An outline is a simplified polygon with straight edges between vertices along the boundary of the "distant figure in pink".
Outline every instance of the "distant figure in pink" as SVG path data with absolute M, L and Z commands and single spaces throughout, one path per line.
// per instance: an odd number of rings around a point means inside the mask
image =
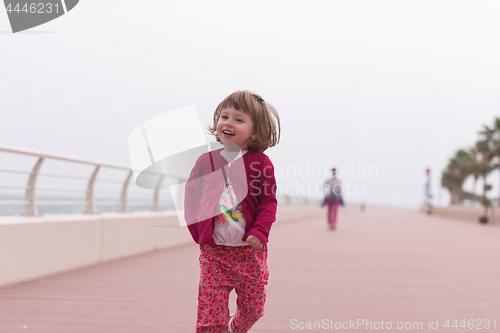
M 338 206 L 344 204 L 341 196 L 342 192 L 342 186 L 340 181 L 336 176 L 336 168 L 332 168 L 332 178 L 327 180 L 324 184 L 324 188 L 326 193 L 322 206 L 328 205 L 328 213 L 327 218 L 329 229 L 334 230 L 336 229 L 337 219 L 337 212 Z

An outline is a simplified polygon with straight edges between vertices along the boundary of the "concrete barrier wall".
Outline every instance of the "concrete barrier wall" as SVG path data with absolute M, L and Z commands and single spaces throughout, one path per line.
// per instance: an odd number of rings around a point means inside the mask
M 68 215 L 36 217 L 0 217 L 0 286 L 33 279 L 102 262 L 192 242 L 191 236 L 187 228 L 181 228 L 174 212 L 85 215 Z M 317 207 L 285 207 L 279 209 L 276 223 L 297 220 L 316 214 L 322 215 L 327 213 Z
M 100 254 L 100 238 L 101 220 L 94 217 L 84 219 L 79 219 L 71 221 L 52 221 L 45 219 L 34 221 L 14 223 L 9 223 L 5 221 L 0 222 L 0 285 L 26 280 L 74 268 L 80 266 L 89 265 L 98 261 Z
M 26 217 L 4 218 L 0 219 L 0 285 L 23 281 L 101 262 L 188 242 L 191 238 L 187 228 L 180 228 L 176 216 L 171 213 L 136 213 L 128 214 L 76 215 L 36 217 L 30 218 Z

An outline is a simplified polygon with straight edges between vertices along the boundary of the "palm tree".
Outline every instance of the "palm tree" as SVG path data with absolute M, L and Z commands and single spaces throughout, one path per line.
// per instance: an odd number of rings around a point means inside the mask
M 483 193 L 481 199 L 481 203 L 484 208 L 484 216 L 480 217 L 480 222 L 486 223 L 488 220 L 488 210 L 492 204 L 491 200 L 486 196 L 486 192 L 492 189 L 491 184 L 487 184 L 487 177 L 489 173 L 495 169 L 495 166 L 492 166 L 486 158 L 481 161 L 478 169 L 480 174 L 483 179 Z
M 487 184 L 487 176 L 497 167 L 494 165 L 490 164 L 487 157 L 483 157 L 483 158 L 478 165 L 478 172 L 479 176 L 483 179 L 483 196 L 484 198 L 486 194 L 486 190 L 485 187 Z
M 456 173 L 460 186 L 459 187 L 459 204 L 462 204 L 465 196 L 465 194 L 462 188 L 464 182 L 467 177 L 471 174 L 470 167 L 471 162 L 470 161 L 470 156 L 467 151 L 461 149 L 456 152 L 454 157 L 450 161 L 450 166 L 452 170 Z
M 447 167 L 447 170 L 443 171 L 441 179 L 441 186 L 447 188 L 450 193 L 451 198 L 450 203 L 451 205 L 458 204 L 459 202 L 461 183 L 457 175 L 451 169 L 450 171 Z
M 491 128 L 485 125 L 483 130 L 479 133 L 481 137 L 480 141 L 477 142 L 476 146 L 478 150 L 482 155 L 484 160 L 490 163 L 495 159 L 498 163 L 490 165 L 494 168 L 500 168 L 500 163 L 497 161 L 500 160 L 500 118 L 496 117 L 493 125 Z
M 466 159 L 465 158 L 466 167 L 470 175 L 473 176 L 473 181 L 474 179 L 472 192 L 473 204 L 475 205 L 477 200 L 476 191 L 476 187 L 477 181 L 480 175 L 480 169 L 483 162 L 478 159 L 479 155 L 479 151 L 476 145 L 467 150 L 468 155 Z
M 466 150 L 461 149 L 456 152 L 454 157 L 450 159 L 446 169 L 442 174 L 441 185 L 449 190 L 451 195 L 451 204 L 461 204 L 465 197 L 465 193 L 462 188 L 464 182 L 467 177 L 472 175 L 474 179 L 472 197 L 474 204 L 477 201 L 476 188 L 477 181 L 479 177 L 483 178 L 485 185 L 486 185 L 486 179 L 489 173 L 496 168 L 500 168 L 500 118 L 496 116 L 493 126 L 489 127 L 485 125 L 483 130 L 479 132 L 480 139 L 473 148 Z M 488 185 L 483 187 L 483 193 L 482 198 L 484 199 L 486 195 L 486 187 L 492 188 Z
M 471 173 L 471 155 L 466 151 L 461 149 L 456 152 L 454 157 L 450 159 L 446 170 L 442 173 L 441 185 L 446 188 L 450 191 L 451 199 L 451 204 L 460 204 L 463 202 L 465 194 L 462 187 L 465 180 Z

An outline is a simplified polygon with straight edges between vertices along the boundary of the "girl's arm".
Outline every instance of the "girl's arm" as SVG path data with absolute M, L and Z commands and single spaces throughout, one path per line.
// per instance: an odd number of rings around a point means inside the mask
M 276 195 L 276 182 L 274 172 L 274 167 L 269 158 L 266 155 L 263 162 L 259 179 L 259 189 L 256 194 L 257 196 L 258 206 L 256 210 L 256 218 L 253 226 L 248 233 L 248 238 L 253 239 L 249 235 L 253 235 L 259 239 L 262 244 L 266 244 L 268 241 L 269 234 L 272 224 L 276 219 L 277 204 Z
M 187 225 L 190 226 L 198 222 L 198 211 L 200 207 L 200 202 L 202 193 L 203 185 L 203 177 L 200 171 L 200 157 L 196 162 L 191 172 L 188 180 L 185 187 L 184 206 L 184 215 Z

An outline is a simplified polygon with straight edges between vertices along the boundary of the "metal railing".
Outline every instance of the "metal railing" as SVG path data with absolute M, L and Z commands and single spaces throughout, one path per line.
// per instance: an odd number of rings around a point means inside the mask
M 121 212 L 129 212 L 128 205 L 128 189 L 134 170 L 128 166 L 93 160 L 36 150 L 28 149 L 7 145 L 0 145 L 0 152 L 10 153 L 36 157 L 37 159 L 31 171 L 25 171 L 21 170 L 0 168 L 0 172 L 23 174 L 29 175 L 28 181 L 26 186 L 4 185 L 0 184 L 0 188 L 9 189 L 20 189 L 25 190 L 24 200 L 0 200 L 0 205 L 25 205 L 25 216 L 37 216 L 37 205 L 85 205 L 85 214 L 96 214 L 95 193 L 110 194 L 120 194 L 120 201 L 99 201 L 99 205 L 119 205 Z M 49 159 L 61 161 L 72 162 L 93 166 L 93 171 L 89 177 L 55 173 L 45 173 L 40 171 L 44 161 Z M 86 189 L 79 189 L 52 187 L 37 187 L 37 181 L 40 176 L 44 176 L 61 178 L 82 180 L 87 181 Z M 66 200 L 58 201 L 49 201 L 37 200 L 35 195 L 37 190 L 59 192 L 70 192 L 85 193 L 85 201 Z M 160 174 L 158 184 L 153 194 L 153 198 L 151 202 L 140 202 L 134 201 L 133 205 L 153 206 L 153 211 L 160 211 L 159 196 L 159 191 L 165 177 L 171 177 L 166 174 Z M 127 174 L 124 180 L 104 178 L 98 178 L 99 171 L 103 168 L 108 168 L 116 170 L 125 170 Z M 95 185 L 97 181 L 101 182 L 121 184 L 121 191 L 96 190 Z M 137 193 L 134 195 L 152 195 L 145 193 Z
M 36 157 L 37 159 L 31 171 L 12 169 L 0 168 L 0 172 L 7 173 L 27 174 L 29 177 L 26 186 L 0 184 L 0 189 L 18 189 L 25 191 L 24 200 L 0 200 L 0 205 L 25 205 L 25 216 L 38 216 L 37 206 L 74 205 L 81 205 L 85 207 L 85 214 L 97 214 L 96 207 L 95 194 L 119 194 L 121 198 L 117 201 L 98 201 L 98 205 L 111 206 L 119 206 L 119 212 L 129 212 L 129 193 L 137 196 L 146 195 L 151 197 L 151 193 L 132 193 L 128 190 L 134 170 L 128 166 L 64 155 L 0 144 L 0 152 Z M 90 177 L 57 173 L 41 172 L 42 163 L 49 159 L 70 162 L 94 166 Z M 41 176 L 87 181 L 86 189 L 81 189 L 54 187 L 37 187 L 37 180 Z M 43 191 L 74 193 L 85 193 L 85 201 L 65 200 L 36 200 L 36 190 Z M 154 191 L 152 201 L 133 202 L 133 206 L 152 206 L 152 211 L 160 211 L 159 194 L 163 180 L 167 177 L 176 179 L 181 182 L 186 180 L 164 174 L 159 174 L 159 181 Z M 288 206 L 303 205 L 319 205 L 320 200 L 291 195 L 281 195 L 277 198 L 280 205 Z M 98 178 L 99 171 L 103 168 L 126 171 L 125 179 Z M 96 181 L 107 183 L 121 184 L 121 191 L 100 190 L 95 188 Z M 183 190 L 180 186 L 177 195 L 177 200 L 182 202 L 184 194 Z

